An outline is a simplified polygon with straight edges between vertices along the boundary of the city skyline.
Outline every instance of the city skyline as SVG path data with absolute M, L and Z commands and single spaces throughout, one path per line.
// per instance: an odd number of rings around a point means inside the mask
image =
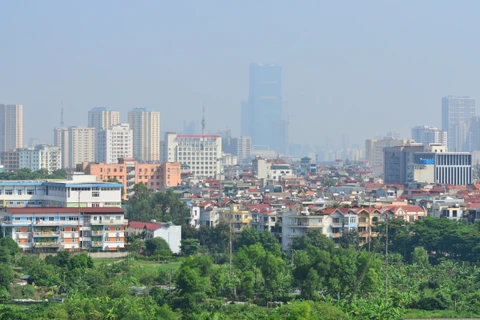
M 300 5 L 282 1 L 259 3 L 252 1 L 233 4 L 207 2 L 163 4 L 148 0 L 139 5 L 109 1 L 95 3 L 95 11 L 83 3 L 68 3 L 53 1 L 44 3 L 10 2 L 2 3 L 0 9 L 0 33 L 6 47 L 16 48 L 0 52 L 0 58 L 5 62 L 3 72 L 10 76 L 0 79 L 1 103 L 21 103 L 30 112 L 25 114 L 25 138 L 35 137 L 48 144 L 51 140 L 50 130 L 38 130 L 39 121 L 47 128 L 58 127 L 63 100 L 65 126 L 86 125 L 84 113 L 95 106 L 107 106 L 122 112 L 121 122 L 126 122 L 126 112 L 136 106 L 144 106 L 161 112 L 164 122 L 162 131 L 181 132 L 183 120 L 201 119 L 201 106 L 206 105 L 209 131 L 228 126 L 236 137 L 240 132 L 238 104 L 248 96 L 248 64 L 252 62 L 279 64 L 283 70 L 283 100 L 290 113 L 290 142 L 313 145 L 322 144 L 326 136 L 349 135 L 351 144 L 361 144 L 365 140 L 393 129 L 408 137 L 413 113 L 416 121 L 441 128 L 441 117 L 438 113 L 439 98 L 450 94 L 480 96 L 476 80 L 480 67 L 476 62 L 478 45 L 471 41 L 471 31 L 478 28 L 474 13 L 480 8 L 480 3 L 466 1 L 460 6 L 454 3 L 439 1 L 388 3 L 334 3 L 307 1 Z M 139 22 L 126 26 L 125 21 L 132 19 Z M 251 21 L 245 25 L 245 16 Z

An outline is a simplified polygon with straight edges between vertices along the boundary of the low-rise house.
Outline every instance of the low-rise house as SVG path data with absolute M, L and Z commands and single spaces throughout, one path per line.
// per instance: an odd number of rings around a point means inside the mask
M 161 223 L 151 222 L 152 223 L 134 221 L 130 221 L 127 228 L 127 236 L 140 235 L 144 235 L 145 239 L 161 237 L 167 242 L 171 251 L 175 254 L 179 254 L 181 250 L 181 226 L 177 226 L 170 222 L 165 223 Z

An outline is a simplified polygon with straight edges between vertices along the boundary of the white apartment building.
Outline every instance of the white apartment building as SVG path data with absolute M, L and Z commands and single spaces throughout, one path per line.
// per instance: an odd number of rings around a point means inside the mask
M 88 127 L 93 127 L 99 131 L 120 124 L 120 112 L 115 110 L 111 108 L 103 107 L 97 107 L 92 109 L 88 113 Z
M 411 137 L 416 143 L 420 143 L 426 146 L 430 144 L 438 144 L 442 145 L 446 147 L 448 142 L 447 137 L 447 132 L 441 130 L 434 127 L 424 126 L 416 126 L 411 129 Z
M 237 154 L 239 162 L 249 161 L 251 159 L 252 155 L 252 141 L 250 137 L 248 136 L 242 136 L 238 138 L 237 147 Z
M 110 164 L 117 164 L 119 158 L 133 158 L 133 133 L 128 124 L 118 124 L 97 132 L 96 151 L 96 161 L 101 163 Z
M 57 127 L 59 128 L 54 128 L 54 146 L 58 147 L 60 149 L 61 155 L 61 168 L 67 168 L 69 164 L 69 132 L 68 128 L 64 127 Z
M 155 238 L 159 237 L 164 239 L 168 243 L 169 247 L 173 254 L 179 254 L 181 251 L 181 226 L 174 225 L 170 222 L 166 223 L 159 223 L 153 222 L 149 223 L 133 221 L 130 221 L 128 225 L 127 232 L 127 236 L 138 235 L 146 233 L 146 238 Z
M 23 105 L 12 105 L 0 104 L 0 152 L 12 150 L 23 147 Z
M 188 135 L 173 133 L 165 133 L 165 139 L 164 162 L 180 162 L 182 165 L 187 164 L 190 168 L 190 172 L 196 177 L 210 177 L 212 178 L 219 177 L 221 173 L 222 162 L 222 146 L 221 137 L 217 135 Z
M 121 184 L 96 182 L 96 177 L 80 174 L 75 174 L 64 180 L 8 181 L 0 181 L 0 200 L 3 204 L 0 210 L 0 226 L 3 236 L 11 236 L 23 251 L 50 252 L 60 250 L 76 251 L 84 249 L 110 251 L 118 250 L 124 247 L 124 230 L 128 221 L 124 219 L 124 211 L 121 207 Z
M 160 162 L 160 113 L 146 108 L 135 108 L 128 113 L 128 121 L 133 132 L 133 157 L 140 162 Z
M 37 171 L 41 169 L 47 170 L 49 174 L 50 174 L 57 170 L 61 169 L 61 153 L 60 148 L 53 146 L 42 145 L 38 145 L 34 148 L 19 149 L 19 169 L 28 168 L 32 171 Z
M 78 127 L 69 127 L 68 137 L 69 141 L 68 145 L 69 153 L 69 163 L 68 167 L 73 168 L 78 164 L 80 164 L 83 162 L 95 162 L 95 151 L 96 129 L 88 127 L 76 126 Z

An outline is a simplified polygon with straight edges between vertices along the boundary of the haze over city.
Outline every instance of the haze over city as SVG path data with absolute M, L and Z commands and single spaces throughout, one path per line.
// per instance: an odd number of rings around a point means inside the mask
M 95 107 L 110 107 L 120 111 L 124 123 L 128 111 L 137 106 L 150 108 L 161 113 L 161 131 L 182 131 L 183 119 L 200 121 L 202 106 L 206 107 L 207 131 L 214 132 L 226 127 L 232 129 L 232 135 L 240 135 L 240 102 L 248 99 L 248 68 L 250 63 L 274 63 L 282 66 L 283 100 L 290 116 L 290 143 L 321 145 L 327 135 L 337 145 L 341 145 L 341 135 L 348 135 L 350 143 L 363 144 L 365 139 L 384 136 L 389 130 L 398 131 L 402 137 L 409 138 L 411 126 L 422 124 L 440 127 L 441 97 L 451 94 L 479 97 L 477 53 L 480 45 L 474 40 L 479 27 L 476 17 L 480 4 L 473 1 L 454 2 L 450 1 L 354 2 L 329 2 L 246 1 L 230 3 L 216 1 L 180 2 L 145 1 L 132 3 L 127 1 L 77 2 L 50 1 L 40 2 L 15 1 L 0 3 L 0 36 L 2 40 L 0 94 L 2 103 L 24 105 L 24 141 L 36 136 L 42 143 L 52 143 L 52 128 L 59 126 L 62 101 L 66 126 L 87 124 L 87 111 Z

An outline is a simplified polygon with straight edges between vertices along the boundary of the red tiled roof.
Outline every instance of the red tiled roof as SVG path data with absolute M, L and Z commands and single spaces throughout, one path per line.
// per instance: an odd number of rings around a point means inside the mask
M 245 191 L 250 192 L 258 192 L 260 191 L 256 188 L 249 188 Z
M 164 226 L 166 224 L 151 223 L 134 221 L 130 221 L 128 225 L 129 227 L 137 229 L 146 229 L 150 231 L 154 231 Z
M 81 213 L 92 214 L 99 213 L 103 214 L 112 213 L 123 213 L 125 212 L 122 208 L 118 207 L 85 207 L 79 208 L 71 207 L 65 208 L 67 207 L 43 207 L 37 208 L 27 207 L 25 208 L 6 208 L 6 211 L 13 214 L 30 213 L 76 213 L 80 212 Z

